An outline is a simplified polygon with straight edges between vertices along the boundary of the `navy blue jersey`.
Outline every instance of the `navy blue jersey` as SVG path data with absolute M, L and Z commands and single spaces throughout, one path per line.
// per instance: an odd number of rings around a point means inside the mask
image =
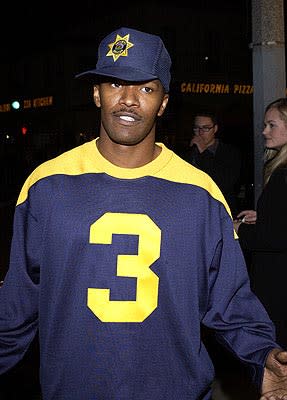
M 40 346 L 40 375 L 43 400 L 188 400 L 209 399 L 214 370 L 200 334 L 201 324 L 214 329 L 223 344 L 252 367 L 255 377 L 260 380 L 266 355 L 271 348 L 275 347 L 273 326 L 261 304 L 250 290 L 247 270 L 233 226 L 230 211 L 219 189 L 209 176 L 184 161 L 162 144 L 161 154 L 148 165 L 133 169 L 120 168 L 110 163 L 101 156 L 93 140 L 42 164 L 29 176 L 20 193 L 15 212 L 10 266 L 0 293 L 0 373 L 9 370 L 23 357 L 39 328 Z

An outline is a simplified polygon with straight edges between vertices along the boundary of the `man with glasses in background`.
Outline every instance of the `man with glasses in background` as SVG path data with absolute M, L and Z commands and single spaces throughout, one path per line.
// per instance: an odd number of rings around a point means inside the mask
M 219 129 L 218 122 L 216 115 L 208 111 L 196 113 L 193 119 L 192 134 L 188 149 L 181 155 L 185 160 L 209 174 L 217 184 L 223 193 L 230 207 L 232 214 L 235 216 L 238 210 L 237 197 L 240 188 L 241 164 L 241 153 L 239 149 L 231 144 L 222 142 L 216 135 Z
M 240 150 L 232 144 L 226 143 L 217 137 L 219 128 L 218 119 L 216 115 L 210 111 L 203 110 L 196 113 L 193 118 L 192 131 L 192 136 L 188 148 L 181 156 L 191 164 L 208 173 L 217 184 L 224 195 L 231 210 L 233 216 L 237 215 L 239 205 L 238 204 L 237 196 L 240 188 L 240 183 L 242 163 L 242 158 Z M 248 377 L 238 361 L 217 344 L 213 333 L 204 328 L 203 333 L 205 339 L 205 343 L 212 358 L 216 369 L 217 385 L 219 381 L 219 386 L 224 386 L 226 393 L 231 394 L 233 390 L 232 385 L 229 385 L 229 379 L 238 389 L 238 384 L 241 385 L 241 390 L 249 396 L 254 395 L 248 381 Z M 228 371 L 226 371 L 226 365 L 228 365 Z M 215 391 L 217 390 L 215 385 Z

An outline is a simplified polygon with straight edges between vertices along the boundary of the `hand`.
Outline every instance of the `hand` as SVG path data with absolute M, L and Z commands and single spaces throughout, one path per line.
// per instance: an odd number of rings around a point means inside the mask
M 200 135 L 194 135 L 190 142 L 190 148 L 192 145 L 196 145 L 200 153 L 202 153 L 207 147 L 203 139 Z
M 287 400 L 287 351 L 283 351 L 279 349 L 273 349 L 269 354 L 266 361 L 263 378 L 261 394 L 260 400 Z
M 240 225 L 242 222 L 242 220 L 238 219 L 234 220 L 233 219 L 233 223 L 234 229 L 238 235 L 238 230 Z
M 243 210 L 238 214 L 236 218 L 240 220 L 241 220 L 241 222 L 249 224 L 255 224 L 257 219 L 257 212 L 254 210 Z

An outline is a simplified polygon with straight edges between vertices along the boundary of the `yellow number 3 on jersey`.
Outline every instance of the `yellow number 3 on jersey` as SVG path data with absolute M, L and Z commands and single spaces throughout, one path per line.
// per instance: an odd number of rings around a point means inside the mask
M 96 316 L 103 322 L 142 322 L 156 309 L 158 302 L 158 293 L 159 277 L 149 267 L 160 257 L 161 232 L 159 228 L 147 215 L 141 214 L 115 213 L 106 213 L 98 220 L 91 225 L 90 232 L 90 243 L 95 244 L 112 244 L 112 234 L 117 234 L 138 235 L 138 255 L 118 255 L 117 260 L 117 276 L 132 277 L 137 277 L 136 296 L 136 300 L 132 300 L 116 301 L 110 300 L 110 289 L 88 288 L 87 301 L 87 305 Z

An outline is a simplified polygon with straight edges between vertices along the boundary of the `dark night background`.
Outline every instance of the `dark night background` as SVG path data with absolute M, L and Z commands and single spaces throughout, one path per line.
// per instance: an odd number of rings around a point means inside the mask
M 8 266 L 8 258 L 12 229 L 13 208 L 20 188 L 30 171 L 41 162 L 96 136 L 99 119 L 99 114 L 92 101 L 91 88 L 88 84 L 73 79 L 77 73 L 95 67 L 97 59 L 97 48 L 100 40 L 110 32 L 123 25 L 161 35 L 172 58 L 172 81 L 168 109 L 158 124 L 158 140 L 163 140 L 178 153 L 187 144 L 191 131 L 191 116 L 199 108 L 207 106 L 218 113 L 222 140 L 236 144 L 242 151 L 245 167 L 242 174 L 243 204 L 253 205 L 249 192 L 252 186 L 253 166 L 253 139 L 252 94 L 238 94 L 182 93 L 181 83 L 214 83 L 252 85 L 252 53 L 249 47 L 252 35 L 251 22 L 251 1 L 244 0 L 232 1 L 216 0 L 190 1 L 188 7 L 181 1 L 156 1 L 104 3 L 97 1 L 64 2 L 52 0 L 48 2 L 30 1 L 13 3 L 8 1 L 1 4 L 0 21 L 0 105 L 9 104 L 14 100 L 32 99 L 53 96 L 53 104 L 49 106 L 0 112 L 0 167 L 1 171 L 0 216 L 0 280 L 4 279 Z M 0 400 L 13 400 L 24 394 L 31 400 L 38 397 L 37 352 L 37 341 L 24 360 L 0 381 Z M 22 134 L 23 126 L 27 128 L 26 136 Z
M 234 2 L 205 0 L 198 2 L 191 1 L 189 7 L 180 1 L 148 1 L 137 3 L 128 1 L 115 5 L 111 5 L 85 0 L 76 5 L 53 1 L 48 2 L 4 3 L 0 14 L 0 34 L 1 40 L 0 63 L 0 106 L 10 104 L 14 100 L 22 101 L 53 96 L 53 104 L 46 107 L 14 110 L 0 113 L 0 142 L 6 156 L 3 169 L 12 171 L 9 165 L 13 157 L 13 166 L 20 171 L 18 185 L 8 188 L 6 197 L 10 196 L 9 191 L 17 191 L 27 173 L 42 161 L 98 134 L 99 113 L 92 101 L 92 87 L 73 78 L 78 73 L 96 66 L 98 42 L 108 33 L 123 25 L 161 35 L 173 60 L 170 98 L 168 108 L 158 124 L 158 140 L 163 140 L 175 150 L 180 151 L 188 143 L 191 131 L 190 126 L 192 115 L 199 108 L 207 106 L 219 114 L 220 134 L 225 141 L 234 143 L 244 150 L 248 149 L 247 166 L 243 179 L 249 182 L 252 178 L 252 149 L 253 143 L 252 94 L 232 94 L 233 85 L 252 85 L 252 55 L 249 45 L 251 41 L 251 1 L 243 0 Z M 197 83 L 230 85 L 230 94 L 192 93 L 182 93 L 181 84 Z M 28 128 L 25 137 L 20 133 L 23 127 Z M 8 173 L 7 184 L 13 180 Z

